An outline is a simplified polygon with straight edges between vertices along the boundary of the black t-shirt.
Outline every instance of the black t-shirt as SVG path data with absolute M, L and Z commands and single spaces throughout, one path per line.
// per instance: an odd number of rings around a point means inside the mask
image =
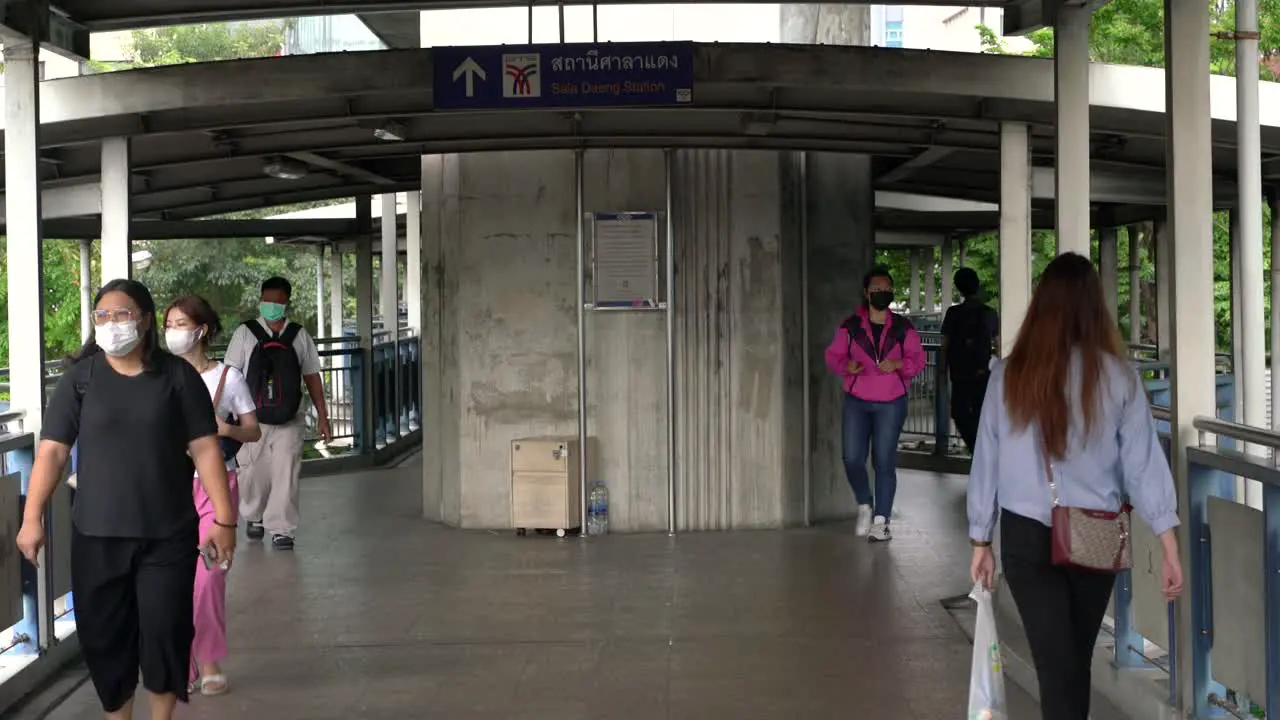
M 100 353 L 74 365 L 62 376 L 47 406 L 41 437 L 68 445 L 78 442 L 77 489 L 72 517 L 76 528 L 83 535 L 100 537 L 167 538 L 198 519 L 192 496 L 193 464 L 186 451 L 191 440 L 216 434 L 217 428 L 210 395 L 201 377 L 187 361 L 166 353 L 157 353 L 154 368 L 132 377 L 118 374 Z
M 877 353 L 881 343 L 881 339 L 884 328 L 884 323 L 876 323 L 872 321 L 869 321 L 874 345 L 877 349 Z
M 951 307 L 946 311 L 940 332 L 948 342 L 947 358 L 950 379 L 956 381 L 972 375 L 985 373 L 992 352 L 992 346 L 999 332 L 999 317 L 994 309 L 974 297 Z

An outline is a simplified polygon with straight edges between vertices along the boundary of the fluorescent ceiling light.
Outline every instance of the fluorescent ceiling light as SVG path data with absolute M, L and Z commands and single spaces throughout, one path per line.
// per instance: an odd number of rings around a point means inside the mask
M 297 180 L 306 177 L 309 173 L 308 167 L 304 164 L 284 158 L 271 158 L 264 162 L 263 173 L 274 178 L 286 180 Z
M 380 140 L 394 142 L 404 140 L 407 134 L 407 130 L 403 124 L 396 122 L 388 122 L 374 129 L 373 132 L 374 136 Z

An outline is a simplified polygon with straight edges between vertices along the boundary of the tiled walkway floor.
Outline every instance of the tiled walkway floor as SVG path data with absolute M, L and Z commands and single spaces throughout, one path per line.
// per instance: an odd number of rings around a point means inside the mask
M 970 646 L 939 600 L 967 591 L 967 545 L 962 538 L 964 478 L 902 472 L 895 541 L 878 547 L 854 538 L 848 524 L 793 531 L 614 536 L 588 542 L 445 529 L 420 520 L 417 465 L 401 469 L 303 482 L 303 524 L 297 551 L 287 554 L 245 544 L 232 573 L 229 603 L 233 655 L 226 664 L 233 692 L 221 698 L 196 698 L 180 718 L 321 720 L 344 718 L 618 720 L 838 719 L 953 720 L 965 713 Z M 48 718 L 74 720 L 102 717 L 87 683 Z M 1013 720 L 1032 720 L 1026 699 L 1018 693 Z

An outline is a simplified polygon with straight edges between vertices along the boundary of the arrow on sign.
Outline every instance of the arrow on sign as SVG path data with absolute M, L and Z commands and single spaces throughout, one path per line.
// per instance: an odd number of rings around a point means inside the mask
M 452 81 L 457 82 L 460 78 L 465 76 L 465 93 L 468 98 L 473 97 L 474 93 L 474 80 L 478 76 L 481 81 L 487 80 L 487 75 L 481 66 L 471 57 L 467 57 L 454 71 L 452 75 Z

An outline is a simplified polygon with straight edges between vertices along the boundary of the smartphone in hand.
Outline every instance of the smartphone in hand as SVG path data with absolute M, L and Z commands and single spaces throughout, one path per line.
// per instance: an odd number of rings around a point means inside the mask
M 201 558 L 207 570 L 211 571 L 215 568 L 225 572 L 229 569 L 229 563 L 225 562 L 219 562 L 217 558 L 217 551 L 210 543 L 199 548 Z

